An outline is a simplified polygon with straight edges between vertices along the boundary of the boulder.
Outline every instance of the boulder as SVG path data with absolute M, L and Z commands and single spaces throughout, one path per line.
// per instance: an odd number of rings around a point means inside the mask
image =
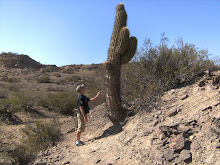
M 192 157 L 192 155 L 190 151 L 188 150 L 182 150 L 179 157 L 182 161 L 187 161 L 191 159 Z
M 182 151 L 180 150 L 184 149 L 185 145 L 185 139 L 183 135 L 183 133 L 179 135 L 175 138 L 173 140 L 172 138 L 171 148 L 175 151 Z
M 198 86 L 201 87 L 205 86 L 205 81 L 203 80 L 199 82 Z
M 174 158 L 174 151 L 172 150 L 167 150 L 169 151 L 165 151 L 164 154 L 164 158 L 169 161 L 173 160 Z
M 179 111 L 175 108 L 173 109 L 171 109 L 168 113 L 167 115 L 170 117 L 175 116 L 178 112 Z
M 192 150 L 199 150 L 197 149 L 201 148 L 201 146 L 198 142 L 194 141 L 193 141 L 190 147 L 191 147 Z

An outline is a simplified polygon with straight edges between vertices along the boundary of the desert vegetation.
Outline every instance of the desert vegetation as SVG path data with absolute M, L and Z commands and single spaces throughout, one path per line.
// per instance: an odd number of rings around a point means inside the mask
M 218 67 L 214 60 L 210 59 L 210 55 L 207 50 L 203 49 L 199 49 L 194 45 L 189 43 L 185 43 L 182 38 L 177 38 L 175 45 L 169 47 L 169 39 L 165 35 L 165 33 L 162 33 L 160 43 L 154 46 L 150 39 L 146 39 L 143 44 L 141 48 L 137 51 L 135 56 L 129 64 L 122 67 L 122 75 L 121 79 L 122 93 L 122 98 L 123 102 L 128 104 L 130 100 L 131 101 L 137 100 L 140 108 L 139 109 L 150 109 L 156 105 L 154 104 L 160 97 L 163 92 L 172 88 L 180 87 L 196 81 L 197 77 L 200 77 L 204 75 L 204 70 L 213 68 Z
M 35 123 L 29 124 L 31 123 L 26 124 L 24 128 L 21 130 L 23 135 L 22 140 L 22 144 L 17 145 L 13 152 L 12 152 L 10 156 L 12 157 L 12 164 L 27 164 L 34 160 L 38 151 L 43 151 L 48 148 L 47 147 L 55 145 L 56 142 L 60 140 L 61 136 L 61 134 L 58 121 L 54 119 L 55 120 L 53 120 L 49 122 L 36 121 Z

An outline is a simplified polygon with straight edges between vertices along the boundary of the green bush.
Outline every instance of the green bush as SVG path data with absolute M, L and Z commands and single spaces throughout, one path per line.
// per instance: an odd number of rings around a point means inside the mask
M 22 104 L 20 100 L 21 99 L 15 98 L 9 98 L 5 99 L 0 99 L 0 120 L 5 121 L 3 122 L 7 122 L 7 124 L 12 124 L 10 123 L 14 121 L 13 116 L 14 113 L 22 110 Z
M 0 89 L 0 99 L 3 99 L 8 98 L 9 95 L 9 91 L 5 89 Z
M 50 83 L 50 77 L 47 75 L 42 75 L 44 76 L 41 76 L 35 80 L 37 80 L 37 82 L 42 83 Z
M 34 148 L 38 148 L 40 150 L 44 149 L 50 146 L 55 145 L 55 141 L 56 142 L 60 139 L 61 135 L 61 134 L 58 121 L 54 119 L 55 120 L 53 120 L 49 122 L 37 121 L 33 124 L 27 124 L 22 130 L 23 135 L 24 133 L 24 142 L 29 144 L 33 146 Z
M 35 104 L 35 100 L 37 97 L 41 97 L 39 96 L 38 96 L 36 92 L 32 90 L 24 90 L 26 91 L 22 91 L 18 93 L 14 93 L 12 96 L 12 97 L 17 98 L 20 102 L 22 106 L 22 110 L 26 111 L 30 111 L 34 109 L 33 108 Z
M 40 96 L 36 94 L 36 92 L 28 90 L 27 91 L 17 92 L 19 93 L 14 93 L 8 98 L 0 99 L 0 117 L 6 121 L 11 121 L 13 114 L 13 113 L 21 111 L 32 111 L 34 107 L 37 97 L 41 97 Z
M 67 80 L 65 79 L 58 79 L 60 80 L 56 81 L 57 84 L 61 84 L 65 85 L 67 82 Z
M 64 91 L 64 88 L 59 87 L 55 86 L 50 86 L 45 89 L 48 91 L 60 92 Z
M 82 78 L 76 75 L 72 76 L 67 78 L 67 81 L 72 82 L 77 82 L 78 80 L 82 80 L 80 79 Z
M 178 38 L 176 46 L 168 47 L 168 38 L 165 37 L 165 34 L 162 34 L 160 44 L 155 46 L 151 43 L 150 39 L 146 39 L 141 49 L 137 51 L 135 56 L 132 62 L 122 67 L 122 75 L 121 79 L 122 93 L 122 99 L 126 102 L 132 101 L 136 98 L 143 100 L 139 105 L 146 105 L 154 103 L 158 99 L 162 92 L 171 88 L 177 87 L 186 83 L 194 81 L 196 77 L 200 76 L 202 71 L 211 68 L 215 66 L 213 61 L 209 59 L 209 55 L 207 50 L 202 49 L 200 50 L 192 44 L 184 43 L 182 39 Z
M 13 159 L 13 164 L 20 164 L 25 165 L 31 162 L 35 158 L 37 153 L 41 150 L 45 150 L 47 147 L 55 145 L 56 142 L 60 140 L 61 136 L 61 132 L 60 130 L 59 123 L 57 120 L 53 120 L 49 122 L 36 121 L 34 124 L 27 124 L 22 130 L 23 137 L 21 143 L 22 141 L 22 144 L 17 146 L 11 156 Z
M 37 154 L 35 149 L 33 148 L 28 147 L 27 143 L 22 145 L 17 145 L 14 151 L 14 152 L 11 153 L 12 161 L 11 165 L 27 165 L 32 161 L 35 159 L 36 155 Z
M 86 92 L 90 98 L 96 96 L 97 92 L 102 91 L 102 93 L 95 102 L 93 102 L 90 106 L 90 108 L 94 108 L 96 106 L 101 104 L 105 102 L 105 98 L 104 83 L 103 79 L 93 79 L 93 78 L 87 81 L 91 81 L 87 87 L 86 88 Z
M 6 82 L 12 83 L 16 83 L 21 81 L 20 80 L 19 78 L 8 78 L 7 77 Z
M 75 93 L 76 92 L 72 92 L 64 91 L 65 92 L 53 93 L 55 94 L 50 94 L 48 98 L 49 107 L 50 107 L 63 114 L 73 114 L 73 109 L 77 107 L 76 106 L 77 97 Z
M 60 77 L 62 76 L 58 73 L 55 73 L 54 76 L 56 77 Z
M 15 84 L 10 84 L 8 87 L 9 90 L 13 92 L 19 92 L 21 87 L 19 86 L 21 85 Z
M 38 105 L 48 109 L 53 110 L 60 113 L 65 114 L 72 115 L 73 113 L 73 109 L 77 107 L 76 106 L 77 96 L 75 90 L 74 92 L 68 91 L 61 91 L 63 92 L 49 93 L 45 93 L 40 95 L 36 100 L 36 102 Z
M 64 73 L 73 74 L 74 72 L 73 68 L 69 67 L 68 67 L 64 69 L 63 72 Z

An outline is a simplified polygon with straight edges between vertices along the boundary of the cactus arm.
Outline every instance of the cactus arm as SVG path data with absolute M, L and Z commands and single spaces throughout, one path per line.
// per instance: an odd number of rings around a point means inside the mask
M 126 50 L 128 46 L 129 40 L 129 31 L 127 27 L 123 27 L 120 31 L 119 34 L 118 41 L 117 41 L 115 53 L 118 55 L 123 55 L 121 54 L 125 53 Z
M 137 45 L 137 41 L 136 37 L 131 37 L 129 41 L 128 48 L 121 58 L 121 64 L 127 64 L 133 57 L 136 51 Z

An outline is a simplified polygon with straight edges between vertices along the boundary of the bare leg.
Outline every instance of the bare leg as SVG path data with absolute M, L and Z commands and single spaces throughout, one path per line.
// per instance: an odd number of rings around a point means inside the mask
M 81 132 L 77 131 L 76 134 L 76 140 L 79 141 L 80 141 L 80 138 Z

